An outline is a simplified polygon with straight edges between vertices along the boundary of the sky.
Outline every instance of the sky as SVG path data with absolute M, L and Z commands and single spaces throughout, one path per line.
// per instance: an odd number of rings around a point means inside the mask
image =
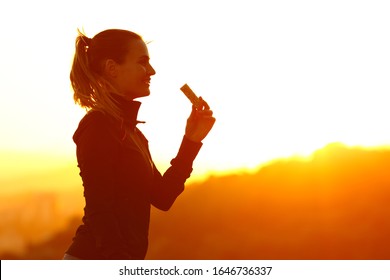
M 93 0 L 80 1 L 15 0 L 0 3 L 0 56 L 1 60 L 0 75 L 0 138 L 1 168 L 8 167 L 8 172 L 20 167 L 35 168 L 40 164 L 53 165 L 54 159 L 65 162 L 75 158 L 75 147 L 71 137 L 85 112 L 74 104 L 69 79 L 77 28 L 81 29 L 90 37 L 105 29 L 118 28 L 131 30 L 141 35 L 147 41 L 152 65 L 157 73 L 152 79 L 150 96 L 140 99 L 142 104 L 138 118 L 147 122 L 138 126 L 148 138 L 152 155 L 157 165 L 163 170 L 177 153 L 191 106 L 179 89 L 186 82 L 208 102 L 217 120 L 194 164 L 194 172 L 198 175 L 242 168 L 253 168 L 272 159 L 297 155 L 307 155 L 331 142 L 340 142 L 354 146 L 390 146 L 389 110 L 390 74 L 390 4 L 386 1 L 358 1 L 336 0 L 323 1 L 187 0 L 103 1 Z M 15 157 L 14 153 L 41 155 L 42 163 L 23 161 L 23 157 Z

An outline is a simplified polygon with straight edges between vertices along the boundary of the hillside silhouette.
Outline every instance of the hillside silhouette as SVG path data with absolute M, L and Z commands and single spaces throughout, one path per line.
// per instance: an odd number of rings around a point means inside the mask
M 333 144 L 315 152 L 309 159 L 282 159 L 273 161 L 262 167 L 256 172 L 211 177 L 203 182 L 195 183 L 188 186 L 168 213 L 153 209 L 150 232 L 150 243 L 147 259 L 390 259 L 390 202 L 390 150 L 350 148 L 339 144 Z M 70 226 L 60 228 L 44 241 L 30 243 L 18 252 L 0 252 L 0 259 L 59 259 L 70 242 L 80 217 L 68 217 Z M 0 227 L 0 236 L 4 229 Z
M 254 174 L 233 175 L 212 178 L 201 184 L 188 187 L 168 214 L 154 211 L 151 229 L 148 259 L 390 259 L 390 171 L 390 150 L 369 150 L 348 148 L 339 144 L 332 144 L 314 153 L 310 160 L 288 159 L 275 161 L 264 167 Z

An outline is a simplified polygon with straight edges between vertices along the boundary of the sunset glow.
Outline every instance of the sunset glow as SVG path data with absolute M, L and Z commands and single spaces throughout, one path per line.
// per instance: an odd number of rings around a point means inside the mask
M 18 193 L 26 195 L 36 192 L 69 192 L 59 203 L 61 210 L 74 214 L 83 209 L 82 189 L 72 136 L 85 112 L 74 104 L 69 75 L 78 27 L 90 37 L 105 29 L 115 28 L 126 29 L 139 33 L 148 43 L 151 64 L 158 73 L 151 80 L 151 95 L 140 99 L 142 103 L 138 119 L 147 122 L 138 126 L 148 139 L 152 156 L 160 171 L 164 172 L 177 152 L 192 105 L 179 89 L 185 83 L 208 102 L 217 120 L 194 163 L 193 175 L 188 182 L 196 184 L 218 175 L 253 174 L 279 159 L 298 158 L 308 161 L 315 159 L 314 152 L 332 143 L 342 143 L 345 147 L 386 150 L 390 148 L 390 35 L 390 5 L 385 1 L 358 1 L 346 0 L 312 1 L 199 0 L 93 1 L 74 1 L 20 0 L 1 5 L 0 14 L 1 36 L 0 101 L 0 180 L 2 201 L 7 201 L 9 195 Z M 296 190 L 301 185 L 293 183 L 301 178 L 297 175 L 285 184 Z M 387 179 L 380 180 L 376 181 L 382 190 Z M 0 244 L 7 244 L 8 239 L 0 235 Z M 64 206 L 68 201 L 75 201 L 69 209 Z M 303 200 L 307 189 L 300 189 Z M 78 200 L 70 198 L 76 192 Z M 364 197 L 363 186 L 360 194 Z M 269 182 L 263 178 L 259 182 Z
M 307 155 L 329 143 L 342 142 L 351 145 L 373 146 L 390 144 L 390 130 L 386 129 L 390 114 L 388 106 L 390 66 L 389 37 L 383 35 L 389 22 L 384 2 L 327 1 L 324 5 L 307 1 L 276 1 L 267 4 L 254 1 L 213 1 L 211 5 L 203 1 L 133 1 L 113 1 L 109 7 L 100 1 L 82 2 L 68 1 L 57 6 L 46 1 L 24 2 L 24 8 L 19 12 L 20 2 L 13 2 L 8 5 L 1 20 L 3 26 L 10 26 L 5 31 L 6 44 L 1 45 L 2 62 L 0 91 L 2 95 L 1 114 L 2 139 L 0 149 L 66 155 L 74 155 L 74 146 L 71 137 L 83 113 L 73 102 L 68 78 L 77 28 L 82 28 L 91 37 L 105 28 L 123 28 L 139 32 L 149 44 L 151 62 L 158 74 L 152 79 L 151 96 L 143 99 L 139 118 L 148 122 L 140 128 L 148 137 L 155 160 L 163 168 L 175 154 L 191 106 L 178 89 L 186 82 L 209 102 L 217 119 L 216 126 L 208 138 L 196 162 L 195 172 L 200 173 L 254 167 L 275 158 L 296 155 Z M 44 5 L 47 12 L 38 14 Z

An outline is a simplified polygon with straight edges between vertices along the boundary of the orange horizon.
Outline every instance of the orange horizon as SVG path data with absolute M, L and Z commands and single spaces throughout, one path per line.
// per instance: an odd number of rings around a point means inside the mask
M 49 179 L 50 183 L 39 185 L 38 184 L 36 190 L 50 190 L 52 179 L 54 180 L 53 176 L 64 176 L 68 178 L 65 183 L 60 180 L 56 190 L 74 191 L 81 187 L 81 180 L 79 177 L 79 171 L 77 164 L 76 156 L 69 154 L 51 154 L 47 152 L 29 151 L 0 151 L 0 155 L 4 160 L 2 164 L 0 161 L 0 169 L 4 171 L 0 174 L 0 181 L 2 185 L 9 184 L 19 184 L 27 180 L 31 183 L 40 180 L 44 182 Z M 192 176 L 187 180 L 187 184 L 198 183 L 205 181 L 210 177 L 234 174 L 252 174 L 257 172 L 262 168 L 276 162 L 292 160 L 310 161 L 317 152 L 326 151 L 333 147 L 344 147 L 348 149 L 371 150 L 390 150 L 390 145 L 364 146 L 366 145 L 348 145 L 341 142 L 333 142 L 313 151 L 307 155 L 302 155 L 298 153 L 287 156 L 274 158 L 263 162 L 259 161 L 255 166 L 244 166 L 224 169 L 212 168 L 205 168 L 201 171 L 196 169 L 202 169 L 201 166 L 195 166 Z M 16 194 L 23 190 L 16 191 L 11 189 L 6 189 L 3 187 L 0 191 L 3 194 Z M 157 161 L 156 162 L 163 173 L 168 166 L 169 162 L 161 163 Z M 30 184 L 26 184 L 30 186 L 26 190 L 29 192 L 34 192 L 34 187 Z M 69 184 L 74 185 L 74 188 L 69 188 Z M 48 178 L 47 174 L 51 174 Z
M 224 176 L 211 176 L 206 180 L 189 185 L 168 213 L 152 210 L 149 259 L 191 258 L 210 259 L 248 259 L 273 258 L 340 259 L 389 258 L 390 244 L 387 240 L 390 224 L 386 218 L 390 210 L 386 198 L 389 192 L 390 176 L 387 171 L 390 164 L 390 149 L 372 149 L 350 148 L 340 144 L 330 144 L 313 154 L 310 160 L 294 157 L 274 161 L 264 166 L 257 173 L 228 174 Z M 59 256 L 62 247 L 66 247 L 80 221 L 84 204 L 81 184 L 74 182 L 75 192 L 31 192 L 15 197 L 0 196 L 2 217 L 0 226 L 3 230 L 0 236 L 0 256 L 7 250 L 15 252 L 5 256 L 27 258 L 55 258 Z M 48 182 L 53 190 L 60 179 L 53 175 Z

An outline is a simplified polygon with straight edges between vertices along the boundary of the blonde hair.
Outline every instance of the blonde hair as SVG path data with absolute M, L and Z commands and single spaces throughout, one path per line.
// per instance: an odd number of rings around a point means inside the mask
M 103 73 L 104 64 L 107 59 L 112 59 L 118 63 L 123 63 L 125 57 L 129 50 L 129 41 L 136 39 L 143 39 L 139 35 L 130 31 L 117 29 L 109 29 L 99 33 L 91 39 L 89 38 L 79 30 L 75 45 L 75 53 L 70 76 L 71 85 L 74 92 L 73 96 L 75 103 L 88 110 L 98 110 L 107 113 L 117 119 L 121 116 L 119 105 L 115 98 L 115 95 L 122 96 L 108 80 L 104 78 Z

